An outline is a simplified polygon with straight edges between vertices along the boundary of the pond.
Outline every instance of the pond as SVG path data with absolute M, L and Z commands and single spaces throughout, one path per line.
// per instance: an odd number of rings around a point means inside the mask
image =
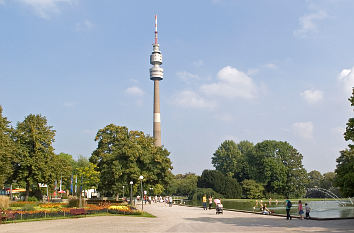
M 311 209 L 310 216 L 318 218 L 343 218 L 354 217 L 354 207 L 348 200 L 344 200 L 345 206 L 340 205 L 339 201 L 323 199 L 325 200 L 313 200 L 303 199 L 302 201 L 304 210 L 307 202 Z M 230 209 L 241 210 L 253 211 L 260 212 L 260 207 L 259 203 L 256 208 L 256 200 L 224 199 L 222 201 L 224 208 Z M 276 202 L 277 201 L 271 201 L 271 202 L 263 200 L 263 203 L 266 203 L 268 208 L 269 209 L 277 214 L 286 214 L 285 208 L 285 204 L 284 200 Z M 292 200 L 293 206 L 291 209 L 291 215 L 298 215 L 297 206 L 297 200 Z M 185 203 L 196 206 L 201 206 L 202 202 L 188 201 Z M 212 207 L 215 207 L 214 203 Z

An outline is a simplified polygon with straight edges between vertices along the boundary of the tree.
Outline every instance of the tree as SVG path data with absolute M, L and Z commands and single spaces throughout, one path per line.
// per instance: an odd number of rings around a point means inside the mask
M 14 162 L 16 150 L 16 147 L 12 137 L 13 131 L 13 129 L 9 126 L 10 122 L 7 119 L 7 118 L 2 115 L 2 108 L 0 105 L 0 172 L 1 170 L 0 177 L 0 188 L 3 187 L 4 183 L 8 180 L 13 173 L 12 161 L 13 162 Z
M 198 176 L 193 173 L 187 173 L 185 174 L 178 174 L 173 177 L 168 187 L 168 190 L 169 194 L 185 196 L 192 197 L 195 192 L 197 188 L 197 186 Z
M 52 160 L 51 164 L 52 170 L 54 174 L 54 179 L 58 181 L 62 179 L 62 187 L 65 191 L 65 189 L 69 189 L 71 182 L 71 178 L 75 168 L 75 161 L 72 157 L 72 155 L 64 153 L 61 153 L 57 155 L 55 154 Z
M 246 179 L 250 179 L 255 177 L 257 170 L 255 166 L 251 166 L 253 162 L 254 158 L 254 144 L 248 141 L 242 141 L 237 144 L 237 146 L 241 152 L 241 156 L 239 157 L 238 158 L 236 162 L 237 164 L 235 171 L 234 178 L 235 178 L 240 182 L 241 182 Z
M 264 196 L 263 192 L 264 190 L 264 186 L 263 188 L 262 184 L 257 183 L 255 180 L 247 180 L 247 179 L 242 182 L 242 189 L 243 197 L 246 198 L 254 199 L 261 198 Z
M 257 172 L 255 178 L 256 181 L 265 185 L 265 191 L 269 193 L 275 193 L 290 197 L 301 197 L 305 192 L 305 186 L 307 183 L 307 172 L 303 167 L 302 160 L 303 156 L 293 147 L 289 143 L 278 141 L 266 140 L 255 145 L 255 155 L 251 166 L 257 167 Z
M 96 187 L 99 182 L 99 173 L 100 172 L 96 171 L 97 166 L 94 164 L 89 162 L 86 166 L 76 168 L 76 172 L 78 176 L 78 185 L 82 187 L 82 190 L 86 190 L 92 187 Z
M 329 190 L 334 189 L 335 187 L 335 173 L 333 172 L 328 172 L 323 174 L 323 179 L 321 183 L 321 188 L 323 188 Z
M 309 188 L 321 187 L 321 183 L 323 182 L 323 178 L 322 174 L 318 171 L 316 170 L 314 170 L 308 173 L 308 180 L 309 182 L 307 186 Z
M 241 156 L 241 153 L 237 145 L 234 141 L 230 140 L 226 140 L 220 145 L 213 155 L 212 159 L 212 163 L 216 170 L 217 170 L 226 175 L 231 177 L 234 176 L 234 175 L 237 170 L 237 166 L 239 165 L 237 161 L 239 161 Z
M 240 184 L 238 183 L 236 179 L 232 178 L 233 177 L 223 175 L 220 171 L 214 170 L 204 170 L 202 174 L 198 179 L 197 186 L 200 188 L 210 188 L 212 189 L 216 192 L 221 194 L 225 196 L 225 198 L 240 198 L 242 192 Z
M 98 166 L 96 170 L 100 172 L 100 180 L 98 188 L 101 192 L 107 195 L 111 195 L 119 193 L 123 185 L 127 185 L 130 181 L 134 181 L 135 191 L 139 184 L 138 179 L 141 174 L 144 178 L 143 182 L 145 187 L 153 187 L 159 184 L 167 186 L 171 176 L 171 162 L 168 156 L 170 154 L 164 147 L 155 147 L 153 138 L 149 136 L 145 136 L 143 132 L 139 131 L 129 131 L 127 127 L 110 124 L 97 132 L 95 140 L 98 142 L 98 146 L 90 158 L 90 162 Z
M 337 159 L 337 166 L 335 171 L 336 173 L 335 183 L 340 189 L 343 195 L 348 196 L 354 196 L 354 144 L 348 144 L 349 148 L 344 150 L 340 152 L 341 154 Z M 354 142 L 354 118 L 349 118 L 344 135 L 345 140 L 348 141 Z M 352 95 L 349 99 L 353 108 L 354 106 L 354 87 L 353 89 Z
M 41 198 L 41 193 L 39 192 L 39 187 L 38 183 L 43 183 L 50 184 L 54 182 L 55 177 L 55 173 L 53 170 L 52 163 L 55 159 L 52 144 L 54 141 L 55 131 L 52 127 L 47 125 L 47 120 L 44 116 L 31 114 L 26 117 L 24 121 L 17 124 L 16 134 L 15 138 L 19 146 L 19 150 L 16 155 L 17 161 L 15 164 L 15 169 L 14 173 L 17 180 L 26 182 L 26 187 L 25 200 L 29 200 L 28 199 L 32 184 L 37 192 L 39 198 Z

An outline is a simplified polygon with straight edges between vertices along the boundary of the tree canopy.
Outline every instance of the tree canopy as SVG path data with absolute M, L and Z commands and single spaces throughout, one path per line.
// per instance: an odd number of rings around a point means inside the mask
M 0 172 L 1 170 L 0 177 L 0 187 L 2 187 L 6 181 L 8 180 L 13 173 L 13 168 L 12 164 L 15 160 L 16 146 L 12 138 L 13 130 L 10 126 L 10 122 L 7 119 L 7 118 L 2 115 L 2 108 L 0 105 Z
M 169 153 L 164 147 L 156 147 L 154 144 L 154 139 L 140 131 L 129 131 L 127 127 L 110 124 L 97 132 L 95 140 L 99 143 L 97 147 L 90 158 L 90 161 L 97 166 L 96 170 L 100 172 L 100 180 L 98 188 L 102 193 L 111 195 L 119 193 L 123 185 L 127 185 L 131 181 L 133 181 L 136 189 L 138 184 L 138 179 L 141 174 L 144 178 L 144 186 L 148 188 L 153 188 L 159 184 L 166 187 L 171 176 L 171 172 L 172 166 L 169 157 Z
M 47 120 L 44 116 L 31 114 L 26 117 L 24 121 L 17 124 L 16 135 L 16 141 L 19 146 L 19 150 L 17 153 L 17 161 L 15 165 L 15 170 L 14 175 L 17 180 L 23 180 L 26 184 L 26 200 L 28 199 L 30 190 L 33 188 L 39 190 L 38 183 L 53 183 L 54 179 L 56 178 L 53 169 L 53 162 L 55 159 L 54 150 L 52 144 L 54 141 L 55 131 L 52 127 L 47 125 Z
M 352 144 L 354 141 L 354 118 L 349 118 L 344 135 L 345 141 L 350 141 L 349 148 L 344 150 L 340 152 L 341 155 L 337 159 L 337 166 L 335 171 L 336 173 L 335 183 L 339 186 L 341 191 L 343 195 L 348 196 L 354 196 L 354 145 Z M 353 89 L 352 95 L 349 99 L 352 107 L 354 107 L 354 87 Z

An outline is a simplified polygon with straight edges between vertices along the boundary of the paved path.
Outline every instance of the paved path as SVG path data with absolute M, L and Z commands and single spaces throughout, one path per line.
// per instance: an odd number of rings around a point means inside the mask
M 294 219 L 288 222 L 283 218 L 272 216 L 257 215 L 253 214 L 228 211 L 224 211 L 224 215 L 216 215 L 214 210 L 209 210 L 205 211 L 200 208 L 176 206 L 170 207 L 160 204 L 145 205 L 143 209 L 153 214 L 158 218 L 127 217 L 123 216 L 110 216 L 90 217 L 75 219 L 65 219 L 0 225 L 0 232 L 17 233 L 23 232 L 44 233 L 87 233 L 92 232 L 99 233 L 122 232 L 354 232 L 354 220 L 340 220 L 324 221 L 302 220 Z

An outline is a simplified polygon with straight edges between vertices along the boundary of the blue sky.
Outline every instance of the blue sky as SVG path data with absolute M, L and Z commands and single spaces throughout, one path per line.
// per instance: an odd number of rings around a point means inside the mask
M 111 123 L 152 134 L 152 117 L 153 83 L 149 79 L 149 56 L 152 50 L 154 23 L 154 14 L 158 14 L 160 48 L 164 57 L 165 78 L 160 84 L 162 135 L 162 143 L 170 151 L 175 173 L 194 172 L 198 174 L 206 168 L 212 168 L 211 157 L 219 145 L 226 139 L 251 141 L 255 143 L 268 139 L 287 141 L 303 154 L 305 168 L 309 171 L 314 169 L 325 172 L 334 170 L 339 152 L 347 146 L 342 136 L 348 118 L 353 116 L 348 100 L 350 90 L 354 85 L 354 19 L 353 14 L 354 0 L 296 0 L 258 0 L 130 1 L 104 0 L 0 0 L 0 103 L 4 110 L 4 115 L 15 124 L 31 113 L 44 115 L 57 132 L 54 146 L 57 153 L 63 152 L 88 157 L 96 147 L 94 139 L 96 131 Z

